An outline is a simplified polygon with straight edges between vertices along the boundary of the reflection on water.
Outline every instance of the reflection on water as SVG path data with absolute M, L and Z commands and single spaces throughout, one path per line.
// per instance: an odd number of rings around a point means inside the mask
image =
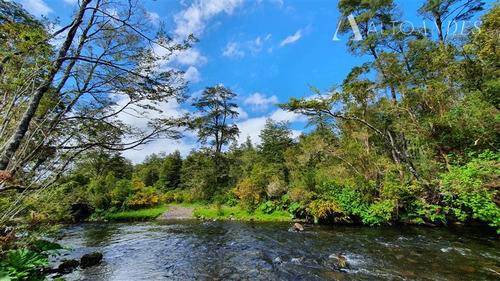
M 98 250 L 104 252 L 104 259 L 101 265 L 83 270 L 79 269 L 64 278 L 69 280 L 273 280 L 500 280 L 500 245 L 496 235 L 490 231 L 467 228 L 456 229 L 404 227 L 386 228 L 310 226 L 302 233 L 288 233 L 289 223 L 270 223 L 223 221 L 216 222 L 184 221 L 167 222 L 89 223 L 70 226 L 63 230 L 64 237 L 59 243 L 75 248 L 63 258 L 79 257 L 85 253 Z M 352 268 L 341 272 L 332 269 L 327 261 L 332 253 L 343 254 Z

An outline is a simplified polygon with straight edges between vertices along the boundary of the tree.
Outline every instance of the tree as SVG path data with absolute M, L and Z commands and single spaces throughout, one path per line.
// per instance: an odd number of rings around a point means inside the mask
M 493 105 L 498 110 L 500 110 L 500 83 L 498 78 L 500 75 L 500 58 L 498 54 L 500 47 L 500 39 L 498 35 L 500 28 L 500 4 L 497 3 L 485 14 L 481 18 L 482 23 L 479 30 L 472 30 L 459 50 L 459 54 L 464 57 L 460 69 L 463 69 L 465 87 L 475 91 L 479 91 L 483 98 Z
M 200 98 L 195 101 L 192 105 L 203 115 L 195 119 L 195 126 L 198 131 L 198 137 L 200 142 L 204 144 L 208 142 L 213 146 L 216 166 L 219 167 L 221 163 L 221 154 L 223 146 L 228 144 L 238 136 L 239 130 L 236 124 L 231 124 L 232 119 L 236 118 L 240 114 L 235 110 L 239 107 L 233 101 L 236 94 L 225 87 L 218 85 L 213 87 L 207 87 L 202 93 Z
M 212 199 L 220 186 L 217 185 L 220 172 L 216 167 L 211 154 L 206 151 L 192 151 L 183 161 L 181 172 L 181 182 L 180 187 L 188 192 L 190 196 L 190 199 L 197 200 L 208 201 Z M 187 202 L 192 201 L 188 199 Z
M 140 116 L 149 116 L 144 110 L 158 110 L 157 104 L 166 103 L 168 98 L 182 97 L 185 84 L 179 80 L 180 71 L 161 71 L 156 65 L 162 57 L 157 56 L 149 46 L 154 45 L 164 47 L 171 52 L 184 49 L 187 45 L 174 44 L 171 39 L 160 35 L 155 38 L 145 35 L 149 27 L 140 5 L 133 0 L 126 4 L 109 1 L 94 1 L 86 0 L 81 3 L 71 23 L 51 35 L 40 27 L 36 37 L 28 32 L 24 40 L 13 40 L 11 45 L 16 48 L 4 51 L 2 67 L 2 85 L 18 85 L 7 89 L 9 99 L 4 104 L 2 123 L 3 129 L 0 133 L 0 169 L 14 173 L 28 167 L 47 169 L 50 160 L 57 159 L 61 167 L 52 170 L 59 172 L 75 156 L 90 148 L 98 147 L 118 151 L 135 147 L 155 137 L 165 136 L 176 137 L 178 133 L 171 129 L 177 125 L 173 120 L 165 117 L 151 119 L 146 130 L 125 124 L 118 117 L 123 113 L 133 111 Z M 23 26 L 30 16 L 21 10 L 11 14 L 3 10 L 4 28 L 13 22 Z M 52 37 L 65 33 L 63 43 L 54 53 L 48 42 Z M 30 165 L 36 156 L 49 150 L 53 153 L 36 165 Z M 27 74 L 20 84 L 10 80 L 11 75 L 18 72 Z M 53 96 L 53 107 L 44 107 L 44 101 Z M 45 60 L 35 64 L 22 64 L 35 58 Z M 43 54 L 33 53 L 33 50 L 46 50 Z M 109 10 L 117 10 L 111 15 Z M 121 142 L 125 138 L 130 141 Z M 17 15 L 23 13 L 23 18 Z
M 155 186 L 159 179 L 160 179 L 160 175 L 162 167 L 165 157 L 164 153 L 160 153 L 160 155 L 153 153 L 152 155 L 148 155 L 142 163 L 136 166 L 136 170 L 138 175 L 140 179 L 145 185 L 150 187 Z
M 95 149 L 97 150 L 88 151 L 84 154 L 83 154 L 74 161 L 75 167 L 71 172 L 78 173 L 82 173 L 86 175 L 90 178 L 104 176 L 110 172 L 113 172 L 116 178 L 121 179 L 131 179 L 133 171 L 133 166 L 130 160 L 125 158 L 116 152 L 111 152 L 101 149 Z
M 68 169 L 75 158 L 86 151 L 99 148 L 110 151 L 121 151 L 134 148 L 155 138 L 177 138 L 181 136 L 177 128 L 183 123 L 178 119 L 173 119 L 159 109 L 170 100 L 184 98 L 186 84 L 182 79 L 182 71 L 173 69 L 165 71 L 159 67 L 159 63 L 175 53 L 187 49 L 194 38 L 189 38 L 183 43 L 175 42 L 161 31 L 152 36 L 152 28 L 145 11 L 138 1 L 117 2 L 110 0 L 82 0 L 79 5 L 71 22 L 54 32 L 49 32 L 49 26 L 45 26 L 15 4 L 0 1 L 0 26 L 3 42 L 10 42 L 1 46 L 0 88 L 4 94 L 0 108 L 0 170 L 11 176 L 0 182 L 0 192 L 15 189 L 43 189 L 53 184 Z M 136 126 L 122 121 L 125 113 L 148 120 L 146 126 Z M 59 36 L 61 44 L 53 46 L 50 40 Z M 167 50 L 166 55 L 160 56 L 154 50 L 160 48 Z M 13 208 L 12 212 L 6 212 L 4 218 L 16 212 Z M 151 112 L 157 112 L 156 117 L 152 118 Z
M 160 190 L 167 190 L 178 189 L 180 182 L 180 177 L 182 165 L 182 159 L 179 151 L 177 149 L 173 154 L 167 155 L 163 161 L 159 176 L 159 180 L 158 182 Z
M 284 163 L 284 158 L 283 153 L 293 144 L 292 133 L 289 128 L 290 124 L 288 121 L 275 121 L 271 119 L 267 119 L 266 123 L 264 128 L 259 135 L 262 141 L 262 143 L 258 146 L 264 159 L 268 163 Z
M 293 146 L 292 132 L 289 128 L 290 124 L 288 121 L 275 121 L 267 118 L 265 126 L 259 135 L 262 141 L 260 145 L 258 146 L 262 160 L 261 166 L 263 166 L 263 170 L 268 170 L 272 171 L 274 175 L 273 179 L 269 178 L 265 179 L 268 181 L 273 180 L 280 180 L 286 182 L 289 180 L 289 172 L 285 164 L 285 160 L 284 155 L 285 151 Z M 253 167 L 254 171 L 258 165 Z
M 436 27 L 439 41 L 444 42 L 448 34 L 443 31 L 443 24 L 447 20 L 450 22 L 455 22 L 468 20 L 477 12 L 483 10 L 484 3 L 480 0 L 429 0 L 424 2 L 422 6 L 418 11 L 422 16 L 428 19 L 433 19 Z

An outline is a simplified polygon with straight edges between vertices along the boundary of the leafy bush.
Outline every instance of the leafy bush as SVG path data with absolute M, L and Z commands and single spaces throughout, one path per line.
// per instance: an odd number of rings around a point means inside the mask
M 141 187 L 140 189 L 136 189 L 134 194 L 130 197 L 128 198 L 126 202 L 126 206 L 133 208 L 141 208 L 154 206 L 158 204 L 159 202 L 159 196 L 156 194 L 158 193 L 156 189 L 152 187 Z
M 277 199 L 281 197 L 286 191 L 286 186 L 281 182 L 277 180 L 273 180 L 275 181 L 272 181 L 267 185 L 266 192 L 269 199 Z
M 438 222 L 446 225 L 446 214 L 443 207 L 438 205 L 430 204 L 425 203 L 419 200 L 413 200 L 405 210 L 405 214 L 403 214 L 402 219 L 410 222 L 416 224 L 421 224 L 425 222 L 425 220 L 432 222 Z
M 240 202 L 243 208 L 244 209 L 249 212 L 253 212 L 257 206 L 260 200 L 261 196 L 262 189 L 252 182 L 252 180 L 248 178 L 243 178 L 245 179 L 240 180 L 237 186 L 237 191 L 236 195 L 240 198 Z
M 441 192 L 443 195 L 443 202 L 446 206 L 446 210 L 451 213 L 454 217 L 460 221 L 465 221 L 473 219 L 478 219 L 488 223 L 489 225 L 497 228 L 500 234 L 500 208 L 496 203 L 498 196 L 498 189 L 500 178 L 500 153 L 496 152 L 486 151 L 478 155 L 474 154 L 469 154 L 472 160 L 462 165 L 450 165 L 449 172 L 441 174 Z
M 394 201 L 390 200 L 386 200 L 380 202 L 371 204 L 366 212 L 362 212 L 362 220 L 364 224 L 372 225 L 377 225 L 384 224 L 391 220 L 395 207 Z
M 0 280 L 44 280 L 39 275 L 37 270 L 49 264 L 48 258 L 44 255 L 40 253 L 26 249 L 17 249 L 8 251 L 6 257 L 0 264 Z
M 331 199 L 320 199 L 313 201 L 309 204 L 308 212 L 315 218 L 315 221 L 320 220 L 335 222 L 345 222 L 349 221 L 349 217 L 345 213 L 338 205 L 333 198 Z
M 122 179 L 122 180 L 117 181 L 114 189 L 111 193 L 112 204 L 121 207 L 123 204 L 125 202 L 132 192 L 133 188 L 133 182 L 127 179 Z
M 259 205 L 258 209 L 264 213 L 269 214 L 276 210 L 276 204 L 272 201 L 266 201 L 266 202 Z

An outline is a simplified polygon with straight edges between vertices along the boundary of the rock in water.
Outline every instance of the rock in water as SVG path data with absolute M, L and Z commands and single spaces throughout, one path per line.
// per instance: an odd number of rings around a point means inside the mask
M 58 268 L 58 272 L 63 273 L 72 271 L 72 270 L 80 265 L 80 262 L 76 261 L 78 260 L 71 259 L 69 260 L 67 260 L 60 264 Z
M 329 257 L 328 264 L 335 269 L 338 270 L 345 268 L 349 268 L 349 265 L 346 258 L 339 254 L 331 254 Z
M 292 231 L 300 232 L 304 231 L 304 227 L 300 224 L 299 223 L 295 223 L 292 228 Z
M 97 252 L 93 252 L 93 253 L 83 255 L 80 261 L 81 266 L 84 267 L 88 267 L 93 266 L 99 264 L 103 257 L 102 253 Z

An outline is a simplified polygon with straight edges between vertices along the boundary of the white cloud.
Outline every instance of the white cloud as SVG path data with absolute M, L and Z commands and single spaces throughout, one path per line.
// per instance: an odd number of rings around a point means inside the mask
M 294 35 L 291 35 L 287 37 L 280 43 L 280 47 L 284 47 L 285 45 L 294 43 L 295 42 L 301 38 L 302 34 L 302 30 L 298 30 Z
M 153 12 L 147 12 L 147 16 L 150 21 L 155 25 L 159 25 L 161 17 L 157 13 Z
M 156 56 L 163 58 L 164 56 L 169 55 L 169 57 L 159 61 L 159 67 L 163 69 L 174 68 L 173 64 L 174 65 L 191 66 L 197 65 L 198 66 L 205 64 L 207 62 L 207 58 L 201 54 L 199 50 L 193 47 L 186 50 L 178 51 L 170 55 L 169 51 L 163 47 L 157 44 L 153 45 L 153 51 Z
M 161 112 L 154 110 L 146 110 L 140 107 L 132 105 L 129 106 L 118 115 L 118 118 L 126 124 L 142 129 L 146 129 L 148 123 L 150 119 L 166 117 L 180 117 L 189 111 L 185 109 L 181 108 L 181 106 L 174 98 L 165 102 L 157 103 L 153 103 L 150 101 L 141 101 L 140 104 L 144 106 L 153 106 L 160 109 Z M 128 96 L 122 95 L 115 95 L 116 103 L 115 107 L 118 109 L 124 107 L 129 101 Z
M 243 3 L 243 0 L 229 0 L 225 1 L 217 0 L 195 0 L 188 8 L 178 13 L 173 17 L 176 24 L 175 34 L 182 38 L 186 38 L 191 34 L 197 37 L 201 36 L 209 20 L 218 14 L 225 13 L 231 15 L 235 9 Z
M 254 93 L 249 96 L 244 100 L 244 104 L 252 105 L 251 106 L 252 111 L 263 111 L 267 110 L 270 104 L 273 104 L 278 102 L 278 98 L 274 95 L 270 97 L 267 97 L 259 93 Z
M 66 30 L 57 35 L 57 36 L 50 39 L 49 42 L 52 46 L 56 48 L 60 48 L 64 42 L 68 32 L 68 29 L 66 29 Z M 57 24 L 47 26 L 50 33 L 54 33 L 57 31 L 61 30 L 63 27 Z
M 252 118 L 237 123 L 240 133 L 237 139 L 238 143 L 242 143 L 246 141 L 247 137 L 249 136 L 254 144 L 258 144 L 261 143 L 260 133 L 265 126 L 267 118 L 270 118 L 276 121 L 289 121 L 290 123 L 299 122 L 306 122 L 307 118 L 304 116 L 289 112 L 283 111 L 282 109 L 278 109 L 273 112 L 268 116 L 264 116 L 260 117 Z M 292 137 L 295 138 L 301 135 L 303 131 L 297 130 L 292 130 Z
M 174 62 L 178 63 L 182 65 L 202 65 L 206 63 L 207 62 L 207 58 L 202 55 L 198 49 L 192 47 L 188 49 L 178 52 L 174 54 L 171 61 Z
M 245 55 L 244 51 L 241 50 L 239 44 L 235 42 L 228 42 L 228 43 L 224 49 L 222 55 L 228 57 L 233 58 L 242 57 Z
M 260 37 L 240 43 L 238 42 L 229 41 L 223 50 L 222 55 L 227 57 L 234 58 L 240 58 L 245 56 L 247 52 L 251 53 L 251 54 L 255 55 L 259 53 L 263 50 L 264 43 L 271 38 L 271 34 L 269 34 L 264 37 Z
M 168 154 L 172 153 L 176 150 L 179 150 L 182 156 L 187 156 L 191 150 L 197 147 L 196 140 L 187 140 L 185 139 L 177 140 L 161 139 L 146 144 L 137 149 L 127 150 L 121 153 L 123 156 L 131 160 L 135 164 L 143 162 L 146 156 L 156 153 L 164 152 Z
M 257 144 L 261 142 L 261 140 L 259 136 L 260 135 L 260 131 L 264 128 L 267 117 L 258 117 L 256 118 L 251 118 L 241 122 L 238 122 L 237 125 L 240 131 L 240 133 L 237 139 L 238 143 L 244 143 L 249 135 L 253 143 Z
M 244 111 L 241 107 L 237 107 L 239 108 L 236 108 L 236 110 L 239 114 L 237 118 L 237 119 L 242 120 L 247 119 L 248 117 L 248 113 Z
M 53 12 L 53 10 L 42 0 L 22 0 L 21 3 L 26 10 L 30 13 L 36 16 L 40 16 L 45 15 L 45 16 Z
M 285 111 L 281 109 L 276 109 L 270 116 L 270 118 L 276 121 L 288 121 L 292 123 L 295 122 L 305 122 L 307 121 L 307 117 L 303 115 L 297 114 L 293 112 L 287 111 Z
M 153 106 L 160 108 L 161 112 L 153 110 L 145 110 L 142 108 L 135 106 L 130 106 L 117 116 L 118 119 L 127 125 L 143 130 L 147 130 L 148 126 L 148 122 L 152 119 L 157 118 L 176 117 L 178 118 L 189 112 L 173 99 Z M 146 156 L 155 153 L 163 152 L 170 153 L 179 150 L 183 156 L 188 154 L 190 150 L 196 147 L 196 141 L 191 132 L 185 132 L 186 137 L 180 140 L 164 139 L 159 139 L 140 146 L 136 149 L 124 151 L 122 154 L 126 157 L 130 159 L 135 163 L 139 163 L 143 161 Z M 121 95 L 114 95 L 116 102 L 115 106 L 117 109 L 125 106 L 129 99 L 127 96 Z M 153 105 L 151 102 L 142 102 L 143 105 Z M 124 139 L 125 144 L 127 142 L 133 141 L 133 139 Z
M 193 83 L 197 83 L 201 81 L 201 76 L 197 68 L 193 66 L 189 66 L 187 70 L 185 71 L 184 75 L 184 79 Z

